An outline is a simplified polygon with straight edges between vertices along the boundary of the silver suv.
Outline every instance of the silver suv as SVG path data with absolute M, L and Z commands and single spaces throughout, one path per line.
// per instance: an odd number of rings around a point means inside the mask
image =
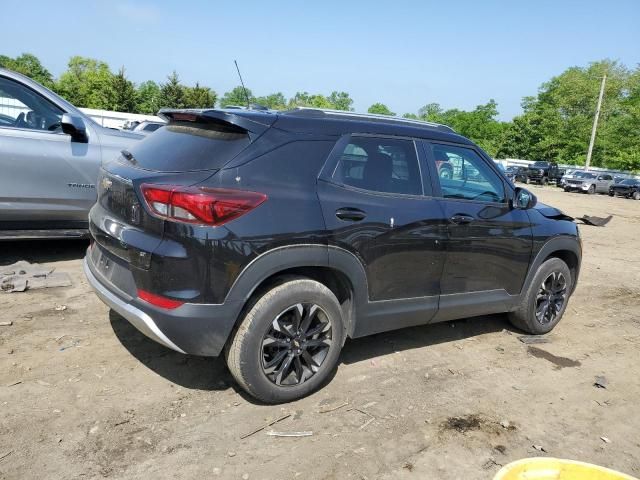
M 89 210 L 96 200 L 96 181 L 102 160 L 115 158 L 118 153 L 144 137 L 138 134 L 109 129 L 99 125 L 68 102 L 36 82 L 20 74 L 0 68 L 0 173 L 0 239 L 53 238 L 79 237 L 87 234 Z
M 573 191 L 581 191 L 589 194 L 600 193 L 608 193 L 610 186 L 614 184 L 614 178 L 609 174 L 598 174 L 591 172 L 583 172 L 575 172 L 572 178 L 566 179 L 565 182 L 564 190 L 568 192 Z

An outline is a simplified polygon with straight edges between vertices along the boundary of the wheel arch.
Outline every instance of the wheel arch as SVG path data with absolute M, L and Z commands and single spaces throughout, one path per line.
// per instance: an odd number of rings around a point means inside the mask
M 578 237 L 566 235 L 550 238 L 540 249 L 532 262 L 523 286 L 522 293 L 527 291 L 539 267 L 546 261 L 551 258 L 558 258 L 564 261 L 570 269 L 572 280 L 572 294 L 576 287 L 581 265 L 581 246 Z
M 360 303 L 368 299 L 366 277 L 363 266 L 354 254 L 340 248 L 323 245 L 293 245 L 275 248 L 260 255 L 242 270 L 229 292 L 225 301 L 236 302 L 242 305 L 235 320 L 236 326 L 241 321 L 243 314 L 256 298 L 269 289 L 290 277 L 303 277 L 312 279 L 324 285 L 333 292 L 341 306 L 346 333 L 345 339 L 352 334 L 355 328 L 356 311 Z

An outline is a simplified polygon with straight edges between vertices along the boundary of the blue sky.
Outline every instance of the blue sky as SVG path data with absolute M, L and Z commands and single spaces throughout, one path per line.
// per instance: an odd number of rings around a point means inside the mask
M 137 83 L 149 79 L 161 82 L 174 69 L 185 83 L 199 82 L 215 89 L 220 94 L 238 84 L 233 60 L 238 59 L 246 85 L 258 96 L 281 90 L 288 97 L 299 91 L 327 94 L 334 90 L 348 91 L 354 99 L 356 111 L 365 111 L 373 102 L 384 102 L 396 113 L 414 112 L 424 104 L 436 102 L 447 108 L 470 109 L 493 98 L 498 102 L 501 118 L 507 120 L 519 113 L 522 96 L 535 94 L 540 84 L 569 67 L 609 57 L 634 68 L 640 61 L 640 0 L 578 1 L 397 1 L 391 2 L 325 0 L 321 2 L 267 1 L 195 1 L 171 2 L 125 1 L 95 2 L 70 0 L 53 4 L 49 1 L 6 2 L 3 6 L 1 54 L 14 56 L 26 51 L 37 55 L 55 76 L 64 70 L 70 55 L 84 55 L 104 60 L 115 70 L 124 64 L 130 78 Z

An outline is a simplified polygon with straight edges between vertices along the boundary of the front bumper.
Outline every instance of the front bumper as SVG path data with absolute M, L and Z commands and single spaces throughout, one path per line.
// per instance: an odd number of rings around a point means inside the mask
M 573 184 L 567 183 L 564 187 L 566 191 L 567 190 L 588 191 L 590 186 L 592 185 L 588 184 Z
M 91 260 L 91 255 L 87 255 L 84 260 L 84 272 L 90 284 L 100 299 L 113 310 L 126 319 L 143 334 L 155 341 L 177 352 L 205 356 L 218 356 L 222 351 L 239 315 L 242 305 L 238 302 L 227 302 L 223 304 L 199 304 L 187 303 L 175 309 L 166 310 L 155 307 L 137 298 L 132 297 L 116 287 L 96 269 Z

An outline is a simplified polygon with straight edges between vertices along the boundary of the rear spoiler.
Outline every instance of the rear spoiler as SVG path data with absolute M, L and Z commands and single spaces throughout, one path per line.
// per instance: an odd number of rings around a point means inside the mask
M 180 122 L 192 122 L 218 126 L 229 132 L 248 133 L 251 139 L 257 138 L 275 122 L 278 114 L 262 111 L 236 110 L 230 111 L 218 109 L 161 109 L 157 114 L 164 119 L 170 124 Z

